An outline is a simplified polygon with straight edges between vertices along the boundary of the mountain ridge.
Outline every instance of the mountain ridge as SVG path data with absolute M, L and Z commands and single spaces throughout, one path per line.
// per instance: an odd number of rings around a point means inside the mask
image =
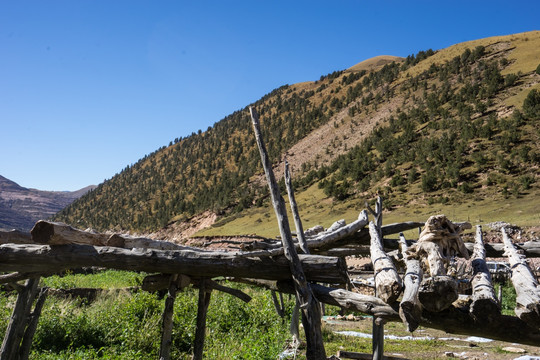
M 428 50 L 403 58 L 384 57 L 369 59 L 350 68 L 322 76 L 319 80 L 284 86 L 274 90 L 252 104 L 259 113 L 264 138 L 279 178 L 285 157 L 291 163 L 294 179 L 302 192 L 316 184 L 323 190 L 328 204 L 362 204 L 376 193 L 383 193 L 388 199 L 387 211 L 407 203 L 463 202 L 470 195 L 501 199 L 508 196 L 529 196 L 538 186 L 537 176 L 530 169 L 537 169 L 539 156 L 538 119 L 523 108 L 533 90 L 540 89 L 540 75 L 536 71 L 540 45 L 540 31 L 475 40 L 436 51 Z M 216 123 L 206 131 L 179 138 L 130 166 L 58 214 L 56 219 L 68 222 L 81 221 L 84 227 L 138 231 L 153 231 L 171 224 L 184 222 L 195 215 L 210 211 L 222 218 L 239 216 L 246 209 L 263 205 L 268 197 L 246 107 Z M 376 64 L 382 59 L 388 60 L 369 71 L 359 65 Z
M 36 189 L 23 187 L 12 181 L 0 175 L 0 229 L 5 230 L 10 230 L 14 229 L 24 231 L 29 231 L 38 220 L 51 218 L 56 213 L 76 199 L 95 188 L 96 186 L 91 185 L 76 191 L 44 191 Z

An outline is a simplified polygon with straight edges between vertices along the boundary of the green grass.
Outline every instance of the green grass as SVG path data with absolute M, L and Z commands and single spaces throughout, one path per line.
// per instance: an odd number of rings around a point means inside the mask
M 158 357 L 161 334 L 161 318 L 165 300 L 146 292 L 115 291 L 102 293 L 91 303 L 75 299 L 59 299 L 49 295 L 45 304 L 34 339 L 31 358 L 35 360 L 64 359 L 154 359 Z M 276 313 L 269 291 L 233 283 L 224 284 L 241 290 L 252 296 L 251 302 L 247 304 L 230 295 L 215 291 L 212 295 L 207 317 L 207 328 L 204 359 L 275 359 L 290 336 L 288 330 L 289 318 L 281 319 Z M 190 359 L 195 333 L 198 291 L 190 287 L 177 294 L 174 310 L 171 359 Z M 49 286 L 87 287 L 97 285 L 110 289 L 122 285 L 131 286 L 139 281 L 140 274 L 117 271 L 108 271 L 92 275 L 67 275 L 62 278 L 52 277 L 43 281 Z M 14 294 L 0 293 L 0 338 L 4 333 L 16 299 Z M 293 301 L 285 297 L 288 314 L 293 306 Z
M 386 210 L 383 214 L 383 224 L 387 224 L 406 221 L 416 221 L 425 222 L 430 216 L 438 214 L 446 214 L 453 222 L 466 221 L 470 222 L 473 226 L 498 221 L 503 221 L 525 227 L 540 224 L 540 189 L 535 185 L 525 193 L 521 193 L 518 197 L 511 195 L 506 198 L 500 194 L 494 193 L 464 195 L 455 201 L 450 201 L 446 204 L 438 203 L 429 204 L 422 202 L 422 192 L 413 186 L 411 191 L 400 195 L 400 201 L 406 205 L 395 206 L 391 211 Z M 298 191 L 296 198 L 304 229 L 320 224 L 326 228 L 339 219 L 344 219 L 349 223 L 357 219 L 359 214 L 365 207 L 363 198 L 356 198 L 338 202 L 328 198 L 319 187 L 315 184 L 306 189 Z M 255 234 L 267 237 L 276 237 L 279 233 L 276 218 L 271 204 L 267 201 L 263 207 L 248 209 L 230 219 L 198 232 L 196 236 L 213 235 L 240 235 Z M 293 220 L 290 214 L 289 204 L 287 203 L 288 216 L 291 230 L 295 229 Z M 435 199 L 446 195 L 443 191 L 431 195 Z
M 161 317 L 165 301 L 154 294 L 143 292 L 116 291 L 100 294 L 95 302 L 89 303 L 74 299 L 58 299 L 51 296 L 47 299 L 34 340 L 30 359 L 36 360 L 129 359 L 141 359 L 158 358 L 161 333 Z M 207 328 L 204 359 L 276 359 L 290 339 L 289 329 L 290 315 L 294 300 L 285 295 L 286 318 L 281 320 L 275 312 L 269 291 L 234 283 L 225 284 L 243 291 L 252 297 L 252 301 L 247 304 L 227 294 L 213 291 L 207 318 Z M 194 340 L 198 292 L 191 287 L 177 294 L 174 311 L 173 341 L 171 355 L 175 359 L 190 359 Z M 344 322 L 340 325 L 322 324 L 326 353 L 330 355 L 342 350 L 371 353 L 371 340 L 338 334 L 334 331 L 349 330 L 371 333 L 371 318 L 367 317 L 363 321 Z M 385 340 L 385 354 L 400 353 L 411 359 L 430 359 L 431 354 L 441 354 L 441 348 L 449 345 L 437 340 Z M 65 284 L 85 287 L 89 284 L 105 284 L 107 279 L 116 284 L 132 284 L 134 275 L 124 271 L 107 271 L 99 274 L 89 275 L 68 275 L 64 277 Z M 4 334 L 15 300 L 15 294 L 0 293 L 0 334 Z M 503 286 L 503 314 L 513 315 L 515 304 L 515 293 L 509 283 Z M 400 336 L 410 335 L 402 323 L 391 322 L 384 325 L 389 334 Z M 339 308 L 327 305 L 326 310 L 327 315 L 336 315 Z M 301 349 L 298 359 L 305 359 L 305 349 Z M 58 280 L 43 279 L 51 285 Z

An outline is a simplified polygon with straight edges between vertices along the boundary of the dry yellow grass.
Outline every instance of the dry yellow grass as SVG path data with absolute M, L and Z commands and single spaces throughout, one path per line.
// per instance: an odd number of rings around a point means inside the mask
M 395 56 L 387 55 L 380 55 L 382 56 L 377 56 L 363 61 L 347 69 L 346 72 L 353 72 L 365 70 L 368 71 L 377 70 L 387 64 L 394 62 L 400 62 L 404 61 L 404 58 Z

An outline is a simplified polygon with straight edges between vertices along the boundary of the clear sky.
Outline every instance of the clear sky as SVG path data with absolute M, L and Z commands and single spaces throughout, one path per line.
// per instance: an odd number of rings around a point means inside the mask
M 347 68 L 361 61 L 379 55 L 405 56 L 430 48 L 437 50 L 463 41 L 540 29 L 540 0 L 488 1 L 392 1 L 336 0 L 332 1 L 258 0 L 243 1 L 213 0 L 188 1 L 86 0 L 0 0 L 0 174 L 23 186 L 45 190 L 74 190 L 109 179 L 128 165 L 175 139 L 212 125 L 234 111 L 240 109 L 281 85 L 318 79 L 322 75 Z

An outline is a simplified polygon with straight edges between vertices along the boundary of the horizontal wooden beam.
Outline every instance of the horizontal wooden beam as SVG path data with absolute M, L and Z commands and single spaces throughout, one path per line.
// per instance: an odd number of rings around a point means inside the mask
M 37 272 L 51 273 L 73 268 L 89 266 L 95 266 L 114 269 L 139 271 L 182 274 L 198 277 L 218 277 L 222 276 L 243 277 L 253 277 L 272 280 L 282 280 L 292 278 L 288 262 L 284 256 L 259 258 L 239 257 L 233 252 L 199 252 L 187 250 L 176 250 L 126 249 L 103 246 L 75 245 L 59 245 L 53 246 L 39 245 L 5 244 L 0 246 L 0 271 Z M 313 255 L 299 255 L 306 277 L 310 281 L 332 283 L 347 283 L 346 262 L 341 258 Z

